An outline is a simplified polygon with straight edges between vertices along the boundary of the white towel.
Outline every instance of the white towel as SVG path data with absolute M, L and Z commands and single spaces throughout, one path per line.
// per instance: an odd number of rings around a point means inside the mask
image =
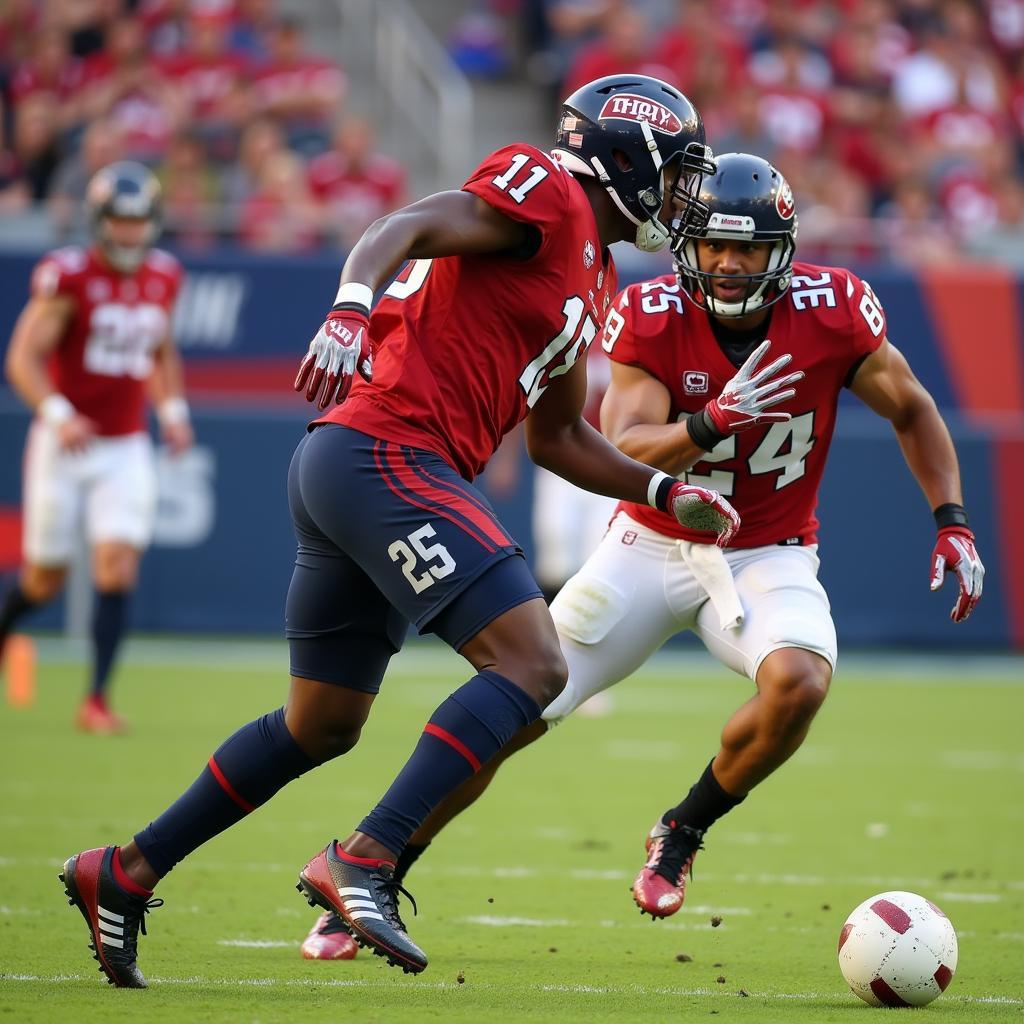
M 699 584 L 704 588 L 712 604 L 718 611 L 721 629 L 736 629 L 743 623 L 744 613 L 732 573 L 722 549 L 713 544 L 703 543 L 693 543 L 680 540 L 679 545 L 681 556 Z

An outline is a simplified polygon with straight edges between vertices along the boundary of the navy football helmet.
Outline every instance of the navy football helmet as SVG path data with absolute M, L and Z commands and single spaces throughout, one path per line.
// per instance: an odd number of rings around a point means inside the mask
M 771 305 L 783 297 L 790 284 L 798 223 L 791 189 L 782 174 L 766 160 L 751 154 L 730 153 L 716 156 L 717 172 L 703 181 L 699 199 L 710 209 L 707 224 L 694 228 L 685 228 L 672 240 L 675 270 L 684 291 L 695 303 L 715 315 L 725 317 L 740 317 Z M 696 241 L 700 239 L 714 239 L 771 242 L 772 246 L 766 271 L 745 276 L 748 285 L 744 299 L 733 302 L 724 302 L 715 298 L 711 285 L 716 277 L 727 278 L 700 270 Z M 730 283 L 744 278 L 728 274 Z
M 89 220 L 94 237 L 105 257 L 115 268 L 124 273 L 132 273 L 140 266 L 159 234 L 161 214 L 161 187 L 155 176 L 142 164 L 129 161 L 120 161 L 102 168 L 90 180 L 86 193 L 86 204 Z M 116 244 L 111 237 L 105 220 L 110 217 L 143 220 L 149 224 L 143 242 L 131 247 Z
M 637 227 L 635 247 L 650 252 L 661 250 L 676 231 L 703 225 L 708 211 L 698 198 L 702 177 L 716 170 L 710 149 L 706 146 L 703 122 L 694 105 L 676 88 L 658 79 L 641 75 L 612 75 L 594 81 L 573 92 L 563 103 L 553 156 L 571 173 L 598 178 L 619 210 Z M 673 225 L 664 225 L 660 219 L 664 198 L 664 168 L 675 166 L 675 176 L 670 186 L 677 208 Z

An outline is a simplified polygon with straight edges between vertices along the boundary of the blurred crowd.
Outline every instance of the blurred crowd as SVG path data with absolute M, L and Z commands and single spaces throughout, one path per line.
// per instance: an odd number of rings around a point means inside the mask
M 303 23 L 278 11 L 271 0 L 0 0 L 0 215 L 11 228 L 18 214 L 45 209 L 61 240 L 81 237 L 85 186 L 94 171 L 115 159 L 138 159 L 154 169 L 163 184 L 166 234 L 183 249 L 202 249 L 227 239 L 250 250 L 302 253 L 324 244 L 348 248 L 371 221 L 405 202 L 405 178 L 401 165 L 377 152 L 371 122 L 345 112 L 346 76 L 339 66 L 308 51 Z
M 548 88 L 552 104 L 585 81 L 611 72 L 642 72 L 670 80 L 702 110 L 715 151 L 750 150 L 772 159 L 788 177 L 798 197 L 803 257 L 855 263 L 880 257 L 911 265 L 952 263 L 966 255 L 1024 264 L 1024 0 L 522 0 L 476 0 L 448 40 L 453 55 L 471 76 L 527 76 Z M 224 242 L 262 251 L 304 252 L 325 245 L 348 248 L 370 222 L 408 200 L 401 164 L 379 152 L 371 121 L 347 112 L 345 71 L 309 50 L 303 23 L 278 11 L 275 0 L 0 0 L 0 217 L 43 208 L 59 239 L 80 234 L 84 187 L 92 171 L 116 158 L 139 159 L 155 169 L 165 188 L 167 231 L 179 247 L 197 249 Z
M 910 265 L 954 262 L 966 254 L 1024 264 L 1024 0 L 515 0 L 483 0 L 476 6 L 475 37 L 463 32 L 457 51 L 470 55 L 469 68 L 487 68 L 480 54 L 503 52 L 499 21 L 515 8 L 527 27 L 530 72 L 560 96 L 603 74 L 637 71 L 667 79 L 684 91 L 704 114 L 710 143 L 717 152 L 748 150 L 772 159 L 790 180 L 800 205 L 801 255 L 814 259 L 816 249 L 834 263 L 884 257 Z

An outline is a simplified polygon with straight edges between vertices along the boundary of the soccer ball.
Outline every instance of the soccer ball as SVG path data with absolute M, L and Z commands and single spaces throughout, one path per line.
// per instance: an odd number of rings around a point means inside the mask
M 937 906 L 918 894 L 891 890 L 872 897 L 859 905 L 849 916 L 840 933 L 838 949 L 840 971 L 854 993 L 870 1005 L 894 1007 L 924 1006 L 939 996 L 948 986 L 956 969 L 958 957 L 957 937 L 951 922 Z

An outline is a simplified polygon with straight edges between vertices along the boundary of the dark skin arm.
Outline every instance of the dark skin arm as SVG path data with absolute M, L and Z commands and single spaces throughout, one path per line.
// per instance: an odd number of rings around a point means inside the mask
M 364 283 L 376 291 L 408 259 L 491 253 L 517 250 L 529 241 L 529 228 L 499 212 L 478 197 L 462 190 L 436 194 L 376 221 L 359 240 L 347 261 L 340 281 Z M 526 420 L 526 442 L 532 460 L 585 489 L 630 501 L 645 502 L 652 469 L 625 456 L 582 419 L 586 390 L 586 365 L 581 358 L 573 369 L 550 384 Z
M 652 475 L 652 468 L 625 455 L 582 418 L 587 389 L 586 359 L 582 356 L 571 370 L 550 384 L 525 421 L 527 449 L 533 462 L 586 490 L 643 504 L 647 503 L 648 486 Z
M 477 196 L 465 191 L 448 191 L 433 195 L 377 220 L 366 231 L 350 253 L 341 276 L 341 283 L 356 282 L 367 285 L 376 292 L 398 269 L 406 259 L 420 259 L 458 255 L 482 254 L 516 250 L 528 241 L 529 227 L 503 215 Z

